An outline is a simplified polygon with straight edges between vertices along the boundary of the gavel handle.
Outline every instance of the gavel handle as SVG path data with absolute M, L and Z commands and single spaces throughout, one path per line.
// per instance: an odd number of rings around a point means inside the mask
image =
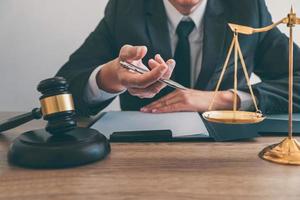
M 43 116 L 42 115 L 40 108 L 34 108 L 31 112 L 20 115 L 9 119 L 2 122 L 0 122 L 0 132 L 3 132 L 17 127 L 30 121 L 34 119 L 39 119 Z

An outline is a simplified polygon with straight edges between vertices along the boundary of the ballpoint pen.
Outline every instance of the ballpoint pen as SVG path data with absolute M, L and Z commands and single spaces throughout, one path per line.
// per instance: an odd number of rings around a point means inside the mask
M 120 61 L 121 66 L 129 70 L 131 70 L 140 74 L 143 74 L 150 71 L 145 69 L 144 69 L 135 65 L 122 61 Z M 162 78 L 157 81 L 164 83 L 169 86 L 176 89 L 186 90 L 189 89 L 180 84 L 176 82 L 169 79 Z

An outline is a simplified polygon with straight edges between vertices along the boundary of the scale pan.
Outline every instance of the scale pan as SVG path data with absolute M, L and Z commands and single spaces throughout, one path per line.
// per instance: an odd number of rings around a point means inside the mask
M 202 114 L 202 115 L 207 121 L 212 122 L 230 124 L 249 124 L 258 123 L 264 120 L 265 118 L 263 115 L 263 114 L 255 112 L 237 111 L 209 111 Z

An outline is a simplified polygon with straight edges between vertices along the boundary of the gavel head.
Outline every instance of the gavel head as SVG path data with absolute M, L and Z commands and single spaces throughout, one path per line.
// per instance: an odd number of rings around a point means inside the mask
M 74 118 L 75 116 L 75 110 L 72 96 L 68 90 L 69 86 L 66 80 L 62 77 L 56 77 L 47 79 L 40 82 L 37 88 L 38 91 L 42 93 L 42 95 L 40 98 L 41 110 L 44 120 L 48 121 L 46 128 L 47 131 L 53 135 L 58 135 L 65 132 L 76 128 L 76 122 Z

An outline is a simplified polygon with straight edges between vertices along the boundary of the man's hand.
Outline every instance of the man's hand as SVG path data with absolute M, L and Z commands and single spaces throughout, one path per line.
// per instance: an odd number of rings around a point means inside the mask
M 155 58 L 148 61 L 148 65 L 150 69 L 150 71 L 144 74 L 139 74 L 130 71 L 124 68 L 120 65 L 120 61 L 125 61 L 131 63 L 140 67 L 147 68 L 142 62 L 142 58 L 147 54 L 147 48 L 143 46 L 134 46 L 126 45 L 121 48 L 120 52 L 119 57 L 112 61 L 104 65 L 104 66 L 99 72 L 97 76 L 97 83 L 99 88 L 105 91 L 112 93 L 117 93 L 127 89 L 130 94 L 142 98 L 151 98 L 161 91 L 166 85 L 157 81 L 161 78 L 168 78 L 170 77 L 175 66 L 175 60 L 169 60 L 165 62 L 160 55 L 156 55 Z
M 142 108 L 141 110 L 142 112 L 157 113 L 184 112 L 203 112 L 207 111 L 210 104 L 213 98 L 214 92 L 201 91 L 189 89 L 190 90 L 177 90 L 154 102 L 149 105 Z M 233 105 L 233 98 L 234 94 L 230 91 L 222 91 L 217 93 L 213 109 L 216 110 L 220 110 L 224 109 L 225 110 L 232 109 Z

